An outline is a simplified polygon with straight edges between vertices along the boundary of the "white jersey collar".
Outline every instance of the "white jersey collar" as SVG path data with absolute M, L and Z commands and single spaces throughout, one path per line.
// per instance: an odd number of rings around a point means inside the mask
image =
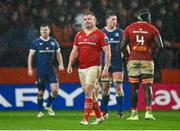
M 44 39 L 41 35 L 40 38 L 41 39 L 44 41 L 49 41 L 50 37 L 49 37 L 46 39 Z

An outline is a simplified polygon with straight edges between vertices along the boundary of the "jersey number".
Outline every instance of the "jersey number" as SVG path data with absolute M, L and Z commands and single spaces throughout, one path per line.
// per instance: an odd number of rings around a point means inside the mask
M 139 37 L 139 35 L 136 35 L 136 41 L 137 43 L 141 43 L 141 45 L 144 45 L 144 36 Z

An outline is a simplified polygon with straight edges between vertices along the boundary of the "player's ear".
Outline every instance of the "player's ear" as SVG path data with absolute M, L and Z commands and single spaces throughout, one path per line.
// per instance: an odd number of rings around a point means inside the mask
M 95 16 L 94 18 L 95 24 L 97 21 L 96 17 Z
M 48 27 L 49 29 L 49 33 L 51 33 L 51 29 L 49 25 Z

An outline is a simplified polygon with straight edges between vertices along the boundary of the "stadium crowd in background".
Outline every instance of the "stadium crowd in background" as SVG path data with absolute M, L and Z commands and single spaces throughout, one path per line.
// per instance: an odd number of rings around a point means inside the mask
M 84 26 L 82 20 L 83 12 L 94 11 L 97 18 L 97 27 L 101 28 L 105 26 L 105 17 L 106 13 L 113 11 L 117 12 L 118 20 L 118 25 L 124 29 L 125 29 L 127 25 L 134 21 L 136 13 L 139 9 L 144 7 L 148 8 L 151 12 L 152 16 L 152 23 L 156 25 L 162 35 L 163 40 L 166 47 L 161 51 L 159 56 L 156 60 L 155 66 L 157 67 L 155 72 L 155 81 L 160 82 L 160 71 L 164 68 L 180 68 L 180 52 L 178 48 L 174 48 L 176 43 L 180 42 L 180 13 L 179 0 L 113 0 L 35 0 L 37 1 L 29 0 L 1 0 L 0 3 L 0 47 L 0 61 L 1 59 L 0 67 L 27 67 L 26 63 L 27 59 L 28 51 L 32 41 L 34 39 L 38 36 L 38 31 L 40 24 L 42 21 L 50 24 L 52 29 L 52 35 L 61 43 L 62 51 L 63 58 L 66 58 L 64 62 L 64 66 L 67 67 L 68 61 L 68 57 L 72 48 L 72 43 L 74 39 L 75 34 Z

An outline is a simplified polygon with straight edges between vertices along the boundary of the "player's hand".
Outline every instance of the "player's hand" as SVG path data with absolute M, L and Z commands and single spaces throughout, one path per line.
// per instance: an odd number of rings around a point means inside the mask
M 72 66 L 68 66 L 67 71 L 67 73 L 72 73 L 73 71 Z
M 108 70 L 103 70 L 101 74 L 101 77 L 104 78 L 108 77 L 109 75 L 109 74 Z
M 29 76 L 33 76 L 33 70 L 32 69 L 28 69 L 28 74 Z
M 59 65 L 58 67 L 60 71 L 63 71 L 64 70 L 64 66 L 63 65 Z

